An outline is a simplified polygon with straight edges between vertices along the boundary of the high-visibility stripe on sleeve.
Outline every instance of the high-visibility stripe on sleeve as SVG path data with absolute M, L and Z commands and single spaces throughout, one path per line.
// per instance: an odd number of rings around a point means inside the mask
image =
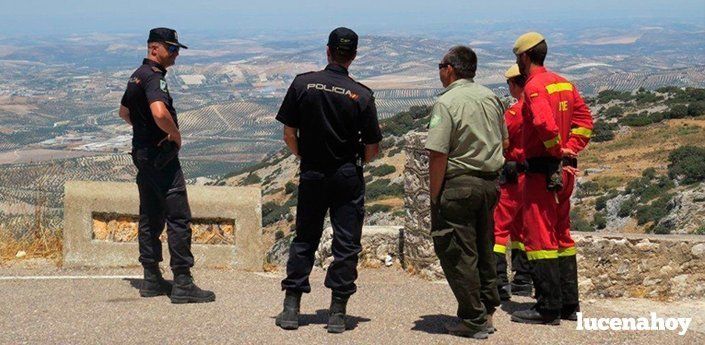
M 549 149 L 559 144 L 560 140 L 560 135 L 559 135 L 554 138 L 543 142 L 544 146 L 548 149 Z
M 495 244 L 493 250 L 496 253 L 502 254 L 506 254 L 506 246 L 498 244 Z
M 574 256 L 576 255 L 576 251 L 575 247 L 570 247 L 568 248 L 559 249 L 558 252 L 558 256 L 561 257 Z
M 573 85 L 570 83 L 565 82 L 561 83 L 557 83 L 546 85 L 546 89 L 549 94 L 551 94 L 563 91 L 573 91 Z
M 525 250 L 525 246 L 522 242 L 516 241 L 512 241 L 511 244 L 511 249 L 518 249 L 522 251 L 527 251 Z
M 531 93 L 529 97 L 532 98 L 538 97 L 539 95 L 539 93 Z
M 535 251 L 527 251 L 527 257 L 529 260 L 550 259 L 557 259 L 558 257 L 558 251 L 556 250 L 537 250 Z
M 592 134 L 592 130 L 587 128 L 581 127 L 576 127 L 571 130 L 571 133 L 575 135 L 584 136 L 582 137 L 590 138 Z

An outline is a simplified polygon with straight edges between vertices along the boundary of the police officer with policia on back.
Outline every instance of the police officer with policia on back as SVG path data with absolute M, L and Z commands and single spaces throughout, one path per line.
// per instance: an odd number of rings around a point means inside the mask
M 172 303 L 211 302 L 215 300 L 215 293 L 201 289 L 195 285 L 189 269 L 194 265 L 194 258 L 191 252 L 191 214 L 188 202 L 184 177 L 178 157 L 178 151 L 182 143 L 177 117 L 165 78 L 167 67 L 174 65 L 180 49 L 188 48 L 179 42 L 176 31 L 166 28 L 155 28 L 150 31 L 148 41 L 148 53 L 142 64 L 131 76 L 121 102 L 119 116 L 133 127 L 132 158 L 138 171 L 136 181 L 138 186 L 140 202 L 138 234 L 140 261 L 144 268 L 144 279 L 139 292 L 142 297 L 169 295 Z M 173 286 L 162 277 L 159 266 L 163 258 L 160 237 L 166 223 L 171 265 L 174 278 Z
M 496 257 L 493 252 L 494 238 L 493 213 L 499 194 L 497 179 L 504 163 L 503 148 L 508 145 L 508 134 L 504 119 L 504 105 L 491 90 L 473 81 L 477 67 L 477 56 L 471 48 L 463 46 L 455 46 L 448 51 L 439 64 L 439 76 L 445 89 L 432 108 L 428 137 L 425 147 L 429 152 L 429 166 L 431 209 L 431 234 L 435 250 L 450 287 L 458 302 L 457 315 L 461 322 L 445 325 L 448 332 L 454 335 L 483 339 L 495 331 L 492 322 L 492 316 L 500 301 L 497 288 Z
M 283 311 L 276 317 L 276 325 L 287 330 L 298 329 L 301 294 L 311 292 L 309 277 L 322 233 L 325 214 L 329 211 L 333 230 L 333 251 L 334 260 L 327 271 L 324 285 L 332 290 L 332 298 L 327 329 L 329 333 L 343 333 L 346 328 L 346 307 L 349 297 L 356 292 L 357 267 L 364 213 L 364 201 L 365 187 L 362 164 L 373 159 L 379 152 L 378 144 L 382 138 L 372 91 L 348 76 L 348 68 L 356 56 L 358 37 L 351 29 L 340 27 L 330 33 L 327 48 L 328 65 L 322 71 L 300 74 L 293 81 L 283 101 L 276 119 L 284 124 L 284 140 L 293 154 L 300 158 L 300 178 L 296 222 L 296 235 L 290 247 L 287 265 L 287 276 L 281 283 L 282 289 L 286 291 Z

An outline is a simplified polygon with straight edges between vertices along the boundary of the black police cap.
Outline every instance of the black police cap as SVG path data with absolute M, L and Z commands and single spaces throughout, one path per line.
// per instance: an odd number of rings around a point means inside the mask
M 332 48 L 336 48 L 340 50 L 351 51 L 356 51 L 358 43 L 358 36 L 355 32 L 350 29 L 344 27 L 340 27 L 335 29 L 330 33 L 327 45 Z
M 172 29 L 166 28 L 155 28 L 150 30 L 149 34 L 148 43 L 157 42 L 163 42 L 172 45 L 177 46 L 184 49 L 188 49 L 188 47 L 178 42 L 178 35 L 176 31 Z

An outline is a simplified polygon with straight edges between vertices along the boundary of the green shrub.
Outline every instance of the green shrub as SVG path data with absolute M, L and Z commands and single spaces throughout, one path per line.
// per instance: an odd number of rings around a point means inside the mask
M 617 196 L 619 192 L 615 190 L 611 190 L 605 195 L 601 196 L 596 199 L 595 208 L 597 211 L 601 211 L 606 208 L 606 205 L 607 201 L 612 199 Z
M 607 220 L 603 212 L 598 212 L 594 214 L 592 226 L 593 225 L 596 229 L 601 230 L 605 228 L 606 228 L 607 222 Z
M 673 105 L 669 111 L 670 118 L 675 119 L 679 119 L 688 116 L 688 108 L 686 105 L 682 104 L 675 104 L 677 105 Z
M 622 116 L 624 112 L 624 109 L 620 106 L 616 105 L 606 109 L 603 114 L 608 118 L 617 118 Z
M 694 231 L 693 234 L 698 235 L 705 235 L 705 225 L 702 225 Z
M 634 209 L 637 205 L 637 203 L 634 197 L 630 197 L 630 198 L 626 200 L 621 204 L 617 214 L 620 217 L 627 217 L 631 215 Z
M 640 127 L 645 126 L 662 121 L 664 119 L 664 115 L 661 113 L 653 113 L 641 112 L 637 114 L 632 114 L 625 116 L 619 120 L 619 123 L 625 125 L 633 127 Z
M 682 178 L 684 184 L 693 184 L 705 180 L 705 148 L 690 146 L 682 146 L 673 151 L 669 155 L 669 163 L 668 168 L 670 178 Z
M 290 181 L 288 181 L 285 185 L 285 194 L 290 194 L 295 193 L 298 189 L 296 184 Z
M 598 104 L 603 103 L 607 103 L 613 100 L 618 100 L 627 101 L 632 99 L 633 97 L 630 92 L 624 92 L 612 90 L 606 90 L 599 92 L 596 101 Z
M 650 222 L 658 223 L 661 219 L 667 215 L 670 210 L 669 203 L 673 195 L 671 194 L 666 194 L 655 200 L 650 204 L 641 206 L 637 208 L 636 216 L 638 225 L 643 225 Z
M 593 181 L 585 181 L 587 182 L 580 183 L 579 186 L 578 193 L 576 193 L 578 198 L 583 198 L 589 196 L 593 196 L 599 194 L 599 184 Z
M 261 178 L 255 173 L 251 173 L 242 181 L 241 185 L 247 185 L 258 184 L 262 182 Z
M 599 120 L 594 123 L 593 134 L 591 140 L 595 142 L 600 142 L 609 141 L 614 139 L 614 132 L 618 127 L 618 125 L 613 123 L 609 123 L 602 120 Z
M 382 165 L 375 167 L 371 168 L 370 170 L 370 174 L 374 176 L 385 176 L 390 174 L 396 172 L 396 168 L 394 166 L 386 164 L 382 164 Z
M 366 200 L 374 200 L 381 199 L 385 197 L 403 197 L 404 189 L 402 185 L 396 183 L 392 184 L 389 179 L 379 179 L 371 183 L 366 186 Z
M 391 157 L 400 153 L 403 149 L 403 147 L 399 146 L 388 151 L 387 154 L 388 157 Z
M 401 136 L 412 130 L 418 130 L 424 128 L 428 123 L 428 116 L 432 106 L 412 106 L 406 111 L 401 112 L 387 119 L 381 121 L 380 124 L 383 128 L 383 133 L 394 136 Z
M 374 214 L 380 212 L 387 212 L 391 210 L 393 208 L 392 207 L 388 205 L 376 204 L 369 207 L 367 207 L 367 213 L 370 214 Z
M 592 232 L 596 229 L 591 225 L 589 221 L 588 221 L 579 214 L 579 212 L 574 209 L 570 211 L 571 226 L 571 230 L 575 231 L 586 232 Z
M 263 226 L 267 226 L 285 218 L 285 217 L 289 212 L 289 208 L 283 205 L 279 205 L 274 202 L 269 202 L 265 203 L 262 207 L 262 222 Z
M 691 103 L 688 106 L 688 116 L 696 117 L 699 116 L 705 115 L 705 101 L 699 101 Z
M 649 230 L 646 232 L 652 232 L 656 234 L 669 234 L 671 233 L 671 229 L 660 224 L 658 225 L 653 227 Z

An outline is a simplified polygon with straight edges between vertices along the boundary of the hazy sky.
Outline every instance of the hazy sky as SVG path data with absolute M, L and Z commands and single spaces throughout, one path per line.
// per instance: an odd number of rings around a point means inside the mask
M 635 20 L 646 21 L 650 18 L 705 25 L 705 2 L 701 0 L 598 0 L 594 1 L 562 0 L 509 1 L 505 0 L 474 1 L 468 0 L 403 0 L 356 0 L 334 1 L 254 0 L 244 1 L 206 0 L 177 1 L 121 0 L 99 1 L 77 0 L 0 0 L 0 36 L 99 33 L 140 33 L 154 26 L 171 26 L 181 31 L 240 35 L 265 34 L 269 35 L 279 33 L 283 36 L 326 30 L 336 26 L 349 26 L 369 34 L 407 31 L 440 30 L 464 26 L 481 26 L 486 22 L 538 20 L 548 26 L 555 22 L 567 23 L 574 22 L 582 26 L 594 24 Z

